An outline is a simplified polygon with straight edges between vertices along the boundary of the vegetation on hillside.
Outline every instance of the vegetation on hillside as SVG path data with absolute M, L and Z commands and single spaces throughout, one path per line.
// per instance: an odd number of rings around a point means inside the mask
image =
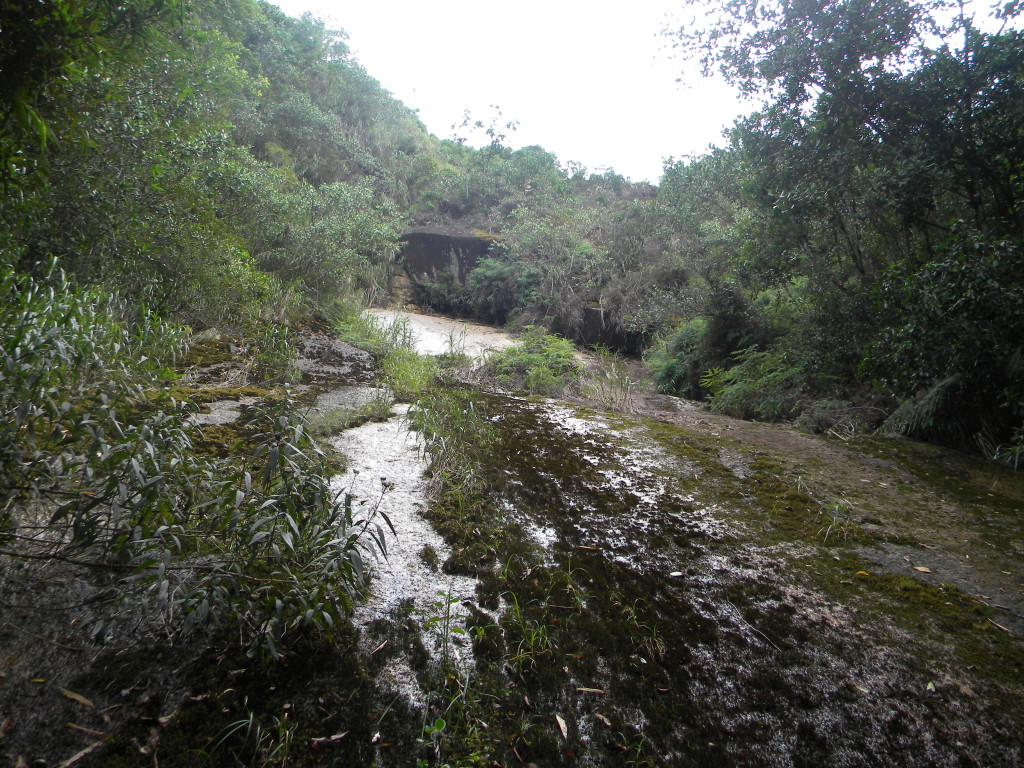
M 664 390 L 707 400 L 717 410 L 752 418 L 790 419 L 821 428 L 836 418 L 977 449 L 1016 466 L 1024 449 L 1024 272 L 1020 126 L 1024 121 L 1024 34 L 1012 27 L 1021 9 L 1012 3 L 994 13 L 1004 26 L 993 32 L 935 2 L 900 0 L 816 0 L 808 4 L 730 2 L 708 26 L 675 32 L 679 44 L 748 92 L 764 95 L 764 107 L 733 126 L 727 147 L 667 165 L 659 189 L 560 162 L 540 147 L 510 149 L 500 127 L 477 125 L 490 140 L 482 149 L 432 136 L 350 56 L 343 33 L 252 0 L 134 0 L 128 3 L 52 1 L 3 5 L 0 92 L 0 263 L 13 288 L 5 294 L 6 317 L 15 318 L 18 292 L 75 303 L 87 296 L 114 297 L 105 311 L 130 336 L 150 322 L 231 328 L 286 357 L 288 336 L 279 326 L 315 314 L 336 315 L 355 300 L 381 298 L 403 225 L 452 222 L 491 233 L 494 244 L 463 285 L 449 282 L 425 292 L 439 304 L 493 322 L 531 323 L 579 339 L 590 311 L 610 328 L 656 341 L 649 355 Z M 25 362 L 4 378 L 7 416 L 21 418 L 26 401 L 14 396 L 35 363 Z M 4 326 L 5 348 L 17 358 L 24 329 L 12 320 Z M 73 331 L 71 316 L 53 318 L 57 330 L 46 337 Z
M 155 697 L 123 708 L 107 753 L 135 765 L 161 723 L 168 759 L 194 762 L 196 745 L 246 764 L 285 762 L 292 733 L 299 733 L 315 764 L 329 747 L 364 762 L 380 756 L 382 723 L 399 723 L 405 746 L 441 764 L 442 748 L 480 765 L 493 753 L 562 754 L 554 732 L 536 735 L 531 702 L 538 670 L 560 687 L 571 666 L 593 696 L 592 677 L 644 681 L 644 699 L 669 705 L 688 683 L 681 663 L 652 686 L 641 666 L 670 650 L 688 658 L 705 620 L 679 628 L 676 570 L 660 574 L 664 623 L 641 620 L 642 603 L 621 593 L 649 577 L 613 575 L 595 540 L 578 538 L 575 500 L 629 519 L 637 501 L 610 479 L 621 468 L 577 449 L 531 406 L 450 382 L 457 349 L 434 361 L 412 354 L 407 327 L 379 327 L 360 314 L 365 303 L 382 299 L 405 226 L 437 224 L 478 231 L 492 245 L 463 283 L 443 276 L 420 294 L 437 308 L 525 329 L 523 344 L 497 353 L 474 375 L 489 383 L 546 396 L 579 390 L 597 402 L 628 403 L 634 382 L 606 353 L 599 378 L 584 376 L 571 345 L 593 322 L 647 356 L 661 388 L 744 418 L 794 420 L 806 429 L 850 432 L 877 427 L 977 451 L 1018 469 L 1024 462 L 1024 34 L 1016 29 L 1020 0 L 999 7 L 985 28 L 943 0 L 728 0 L 706 25 L 668 33 L 680 46 L 765 103 L 731 128 L 725 147 L 668 164 L 657 188 L 561 161 L 541 147 L 510 148 L 500 122 L 484 127 L 485 147 L 434 137 L 351 56 L 343 34 L 308 16 L 295 20 L 263 0 L 41 0 L 0 3 L 0 575 L 16 592 L 46 568 L 65 605 L 53 612 L 62 627 L 85 625 L 96 641 L 126 636 L 121 619 L 146 642 L 110 650 L 102 689 L 134 696 L 156 636 L 182 709 L 163 717 Z M 490 610 L 515 604 L 501 619 L 474 613 L 472 645 L 495 688 L 471 690 L 447 667 L 433 689 L 451 696 L 445 715 L 417 731 L 415 708 L 398 701 L 374 711 L 372 677 L 407 647 L 427 658 L 408 614 L 365 660 L 345 616 L 362 585 L 363 556 L 385 545 L 374 507 L 330 488 L 332 465 L 314 439 L 354 422 L 390 416 L 393 399 L 414 403 L 408 419 L 430 448 L 432 520 L 457 549 L 445 568 L 478 576 Z M 706 471 L 719 485 L 686 475 L 687 491 L 739 504 L 752 521 L 808 544 L 852 528 L 845 499 L 827 510 L 753 451 L 738 469 L 723 463 L 729 444 L 699 447 L 681 430 L 661 428 L 666 457 Z M 292 390 L 297 332 L 341 335 L 370 351 L 381 379 L 373 400 L 307 425 Z M 195 412 L 213 394 L 189 388 L 182 373 L 205 354 L 246 358 L 243 418 L 200 430 Z M 955 608 L 945 588 L 923 592 L 911 615 L 951 615 L 988 649 L 991 631 L 1010 633 L 964 595 Z M 505 513 L 514 498 L 537 504 L 539 522 L 566 527 L 556 559 L 544 559 Z M 891 582 L 829 552 L 820 566 L 846 598 Z M 708 729 L 698 748 L 719 760 L 724 719 L 669 711 L 659 729 L 687 721 Z M 635 723 L 619 720 L 607 748 L 638 765 L 648 759 Z M 217 658 L 182 660 L 184 635 L 215 640 Z M 673 557 L 703 537 L 673 533 L 654 543 Z M 610 668 L 587 637 L 622 643 Z M 534 440 L 564 476 L 539 477 Z M 450 632 L 452 595 L 443 595 L 432 621 Z M 805 649 L 805 629 L 782 624 L 779 639 Z M 288 660 L 264 675 L 250 657 Z M 75 652 L 54 634 L 42 653 Z M 519 484 L 509 467 L 539 479 L 535 489 Z M 623 420 L 620 427 L 658 431 L 653 423 Z M 27 598 L 3 607 L 28 614 Z
M 766 106 L 734 125 L 727 149 L 667 167 L 658 200 L 695 276 L 700 297 L 655 357 L 666 389 L 709 397 L 713 408 L 747 417 L 788 418 L 821 401 L 845 401 L 875 423 L 889 413 L 887 428 L 1004 457 L 1020 453 L 1024 422 L 1024 289 L 1021 122 L 1024 117 L 1024 34 L 1012 27 L 1020 6 L 1011 3 L 995 11 L 997 31 L 984 32 L 972 17 L 938 2 L 879 2 L 749 3 L 742 1 L 727 4 L 721 16 L 704 29 L 679 31 L 679 42 L 744 90 L 765 96 Z

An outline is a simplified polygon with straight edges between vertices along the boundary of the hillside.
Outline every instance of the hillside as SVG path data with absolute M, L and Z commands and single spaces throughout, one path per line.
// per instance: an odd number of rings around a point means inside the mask
M 1024 40 L 1017 1 L 996 9 L 985 23 L 910 0 L 734 1 L 704 25 L 667 34 L 766 105 L 732 126 L 727 147 L 668 165 L 657 187 L 564 163 L 540 146 L 511 149 L 496 124 L 482 147 L 434 136 L 353 58 L 342 33 L 257 0 L 47 0 L 0 4 L 0 753 L 10 765 L 125 765 L 530 764 L 1020 765 L 1021 670 L 1021 458 L 1024 453 Z M 376 322 L 365 307 L 401 301 L 414 310 L 482 321 L 519 334 L 485 362 L 468 358 L 455 324 L 437 356 L 417 354 L 410 325 Z M 374 589 L 403 536 L 412 537 L 430 598 L 372 613 Z

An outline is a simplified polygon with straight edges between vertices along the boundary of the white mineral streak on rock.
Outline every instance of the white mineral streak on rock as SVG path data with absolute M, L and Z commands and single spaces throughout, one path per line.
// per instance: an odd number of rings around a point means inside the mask
M 448 547 L 421 514 L 427 503 L 424 474 L 427 463 L 418 434 L 408 430 L 403 418 L 409 406 L 395 406 L 395 418 L 383 423 L 373 422 L 346 431 L 334 439 L 334 446 L 348 458 L 348 470 L 332 480 L 334 491 L 352 494 L 353 515 L 358 519 L 375 512 L 387 540 L 387 555 L 370 562 L 370 596 L 357 607 L 353 618 L 357 626 L 381 618 L 389 618 L 403 601 L 411 600 L 421 623 L 440 610 L 430 604 L 442 601 L 439 592 L 460 599 L 452 607 L 452 625 L 462 627 L 467 612 L 461 602 L 474 599 L 476 582 L 472 578 L 445 575 L 431 570 L 419 556 L 425 546 L 434 547 L 441 563 L 450 555 Z M 422 703 L 423 695 L 418 688 L 412 671 L 401 659 L 389 672 L 386 682 L 415 703 Z M 423 641 L 439 658 L 442 636 L 438 625 Z M 453 645 L 463 664 L 471 662 L 471 653 Z M 392 534 L 381 515 L 389 518 L 396 532 Z
M 454 352 L 465 354 L 472 358 L 483 358 L 491 351 L 508 347 L 517 343 L 509 334 L 488 326 L 442 317 L 421 315 L 396 310 L 372 309 L 367 312 L 387 324 L 404 321 L 408 323 L 415 350 L 421 354 L 436 355 Z
M 333 490 L 352 494 L 354 514 L 358 518 L 375 511 L 388 517 L 397 533 L 393 536 L 382 518 L 378 521 L 386 532 L 387 555 L 370 564 L 370 597 L 355 609 L 354 621 L 358 626 L 382 618 L 390 618 L 405 600 L 411 600 L 420 624 L 444 613 L 443 605 L 452 598 L 450 625 L 462 628 L 468 611 L 461 603 L 474 600 L 476 583 L 473 578 L 445 575 L 426 566 L 420 554 L 428 545 L 437 552 L 437 561 L 443 563 L 451 553 L 441 537 L 420 514 L 427 504 L 424 473 L 428 464 L 419 435 L 408 430 L 404 418 L 409 406 L 395 406 L 395 417 L 385 423 L 368 423 L 344 432 L 334 439 L 334 446 L 348 458 L 348 471 L 332 479 Z M 515 344 L 508 334 L 483 325 L 390 310 L 373 309 L 368 312 L 386 324 L 407 321 L 416 351 L 422 354 L 462 353 L 474 358 L 483 358 L 488 352 Z M 404 656 L 398 656 L 380 679 L 383 684 L 404 694 L 410 702 L 423 706 L 425 698 Z M 319 397 L 317 409 L 361 405 L 379 394 L 373 389 L 344 387 Z M 472 650 L 459 644 L 463 636 L 449 633 L 449 650 L 464 669 L 472 664 Z M 423 642 L 438 660 L 442 656 L 443 622 L 437 621 Z

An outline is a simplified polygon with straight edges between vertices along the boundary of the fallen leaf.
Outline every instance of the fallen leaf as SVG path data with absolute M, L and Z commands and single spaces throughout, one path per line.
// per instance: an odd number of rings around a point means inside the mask
M 158 718 L 158 723 L 162 726 L 166 726 L 176 718 L 179 712 L 180 711 L 176 709 L 169 714 L 165 716 Z
M 82 758 L 102 747 L 102 742 L 94 742 L 93 744 L 80 751 L 67 760 L 59 764 L 58 768 L 67 768 Z
M 338 742 L 345 738 L 348 734 L 348 731 L 340 733 L 327 737 L 322 737 L 314 738 L 311 740 L 311 744 L 315 749 L 318 745 Z
M 861 570 L 856 573 L 856 575 L 861 576 L 869 576 L 869 573 L 865 571 Z
M 563 739 L 567 738 L 568 733 L 566 723 L 562 717 L 555 713 L 555 719 L 561 733 Z
M 858 684 L 854 686 L 862 692 L 866 694 L 870 693 L 869 689 L 861 685 Z
M 931 692 L 935 692 L 936 691 L 936 687 L 934 682 L 929 682 L 926 687 L 926 690 Z
M 675 571 L 670 573 L 670 577 L 676 578 L 684 576 L 683 572 L 677 571 Z
M 916 566 L 915 565 L 914 570 L 923 573 L 931 573 L 930 569 L 927 567 L 920 566 Z
M 577 687 L 575 691 L 582 693 L 590 693 L 604 695 L 605 691 L 601 689 L 592 688 L 584 687 Z
M 111 734 L 102 732 L 69 722 L 66 723 L 66 727 L 99 738 L 106 739 L 111 737 Z
M 600 713 L 594 712 L 594 717 L 607 727 L 613 727 L 609 719 Z
M 1012 635 L 1012 632 L 1007 628 L 997 623 L 991 619 L 988 619 L 989 622 L 998 629 L 1008 634 Z
M 74 692 L 67 689 L 61 689 L 61 694 L 67 698 L 90 708 L 96 708 L 93 702 L 80 694 Z
M 10 718 L 6 718 L 0 725 L 0 739 L 4 738 L 13 728 L 13 722 Z
M 371 739 L 371 744 L 376 744 L 380 741 L 381 737 L 381 736 L 380 732 L 376 732 Z

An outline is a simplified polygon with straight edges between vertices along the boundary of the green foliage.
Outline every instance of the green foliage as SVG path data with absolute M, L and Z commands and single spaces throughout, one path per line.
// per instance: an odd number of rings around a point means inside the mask
M 11 513 L 10 502 L 46 488 L 55 488 L 65 476 L 87 471 L 91 463 L 88 447 L 73 459 L 66 452 L 66 445 L 81 442 L 88 444 L 122 434 L 117 414 L 119 409 L 133 410 L 145 403 L 141 385 L 154 383 L 182 347 L 183 333 L 142 310 L 135 325 L 114 320 L 127 309 L 115 299 L 96 290 L 76 288 L 52 262 L 41 281 L 6 268 L 0 275 L 0 331 L 3 335 L 0 381 L 0 411 L 4 416 L 0 434 L 2 462 L 0 485 L 3 489 L 4 519 Z M 159 432 L 170 423 L 163 414 L 154 414 L 152 423 L 141 430 Z M 57 492 L 60 497 L 76 498 L 76 492 L 68 488 Z M 97 414 L 85 415 L 80 411 L 88 405 L 96 406 Z M 110 458 L 100 451 L 102 461 Z
M 1024 465 L 1024 428 L 1019 428 L 1014 431 L 1013 436 L 1007 445 L 999 445 L 993 455 L 993 459 L 1013 468 L 1019 471 Z
M 920 266 L 907 265 L 891 270 L 878 290 L 882 308 L 892 319 L 870 351 L 867 365 L 873 373 L 907 402 L 890 423 L 901 432 L 963 444 L 979 433 L 991 443 L 1005 442 L 1024 421 L 1024 252 L 1017 241 L 990 241 L 976 236 L 953 239 L 946 253 Z
M 152 33 L 158 24 L 174 20 L 179 4 L 176 0 L 136 0 L 126 3 L 107 0 L 84 2 L 77 0 L 44 0 L 30 3 L 4 2 L 0 7 L 0 29 L 4 30 L 0 48 L 0 173 L 6 182 L 28 168 L 18 145 L 45 149 L 54 127 L 47 114 L 47 107 L 70 82 L 102 63 L 108 67 L 136 43 Z
M 583 370 L 576 357 L 575 349 L 569 341 L 547 333 L 541 327 L 525 326 L 523 339 L 515 346 L 496 351 L 489 356 L 485 364 L 485 372 L 500 385 L 517 389 L 525 389 L 532 394 L 547 395 L 559 394 L 578 386 Z
M 480 260 L 477 266 L 470 274 L 468 280 L 469 301 L 475 316 L 491 324 L 504 325 L 514 315 L 534 302 L 543 273 L 539 267 L 527 264 L 520 264 L 506 258 L 488 257 Z
M 233 324 L 248 330 L 255 321 L 328 308 L 337 296 L 357 289 L 378 296 L 397 245 L 399 214 L 385 194 L 408 187 L 391 172 L 412 173 L 401 164 L 377 162 L 400 142 L 412 153 L 426 152 L 426 136 L 418 121 L 351 60 L 337 35 L 311 19 L 291 20 L 269 5 L 148 0 L 118 4 L 48 0 L 43 3 L 4 5 L 2 59 L 19 63 L 1 68 L 0 103 L 10 107 L 0 125 L 5 184 L 14 192 L 0 200 L 4 254 L 24 269 L 55 254 L 80 281 L 106 283 L 130 300 L 141 299 L 159 313 L 198 326 Z M 371 129 L 385 115 L 397 121 L 385 129 Z M 49 133 L 65 140 L 44 142 Z
M 909 434 L 995 453 L 1022 423 L 1020 291 L 1021 169 L 1024 159 L 1017 127 L 1024 118 L 1024 35 L 1011 28 L 984 34 L 968 15 L 944 16 L 942 3 L 735 0 L 706 22 L 675 33 L 681 46 L 749 92 L 767 97 L 764 107 L 735 124 L 728 149 L 667 168 L 660 201 L 689 273 L 703 280 L 712 296 L 725 285 L 739 286 L 766 323 L 767 335 L 740 321 L 728 303 L 711 307 L 690 291 L 677 309 L 684 323 L 706 316 L 705 343 L 691 331 L 659 357 L 661 386 L 693 396 L 703 394 L 695 382 L 709 369 L 720 368 L 705 381 L 717 387 L 716 406 L 736 413 L 789 415 L 790 405 L 818 401 L 864 402 L 867 376 L 882 395 L 903 402 L 888 425 Z M 750 337 L 731 347 L 712 342 L 714 322 Z M 762 351 L 744 357 L 730 357 L 752 344 Z M 773 301 L 785 311 L 772 317 Z
M 0 279 L 0 326 L 3 358 L 0 362 L 0 486 L 3 490 L 0 530 L 11 534 L 4 554 L 67 560 L 84 565 L 127 569 L 121 597 L 138 600 L 141 588 L 152 594 L 148 606 L 167 619 L 173 631 L 184 633 L 212 624 L 236 624 L 251 650 L 277 655 L 284 634 L 301 625 L 327 632 L 341 619 L 363 577 L 362 553 L 371 541 L 383 548 L 383 533 L 370 514 L 357 518 L 348 499 L 341 503 L 329 487 L 324 459 L 306 434 L 293 401 L 282 399 L 252 413 L 248 426 L 250 449 L 245 460 L 208 458 L 192 451 L 195 430 L 182 403 L 152 394 L 183 339 L 183 331 L 143 313 L 130 320 L 115 321 L 123 306 L 106 294 L 77 288 L 52 267 L 44 280 L 5 271 Z M 92 632 L 101 638 L 116 610 L 97 616 Z M 122 610 L 139 611 L 139 602 Z
M 274 323 L 268 323 L 261 327 L 254 343 L 254 354 L 252 355 L 250 373 L 256 381 L 267 383 L 294 383 L 298 373 L 294 367 L 295 352 L 291 343 L 289 330 L 286 326 Z
M 410 348 L 400 348 L 390 353 L 382 360 L 382 372 L 385 386 L 398 400 L 408 402 L 417 400 L 425 391 L 431 387 L 438 372 L 438 364 L 432 356 L 418 354 Z
M 709 392 L 711 408 L 715 411 L 746 419 L 774 420 L 788 419 L 795 414 L 806 389 L 807 375 L 801 365 L 779 348 L 760 352 L 757 347 L 750 347 L 733 354 L 734 365 L 727 370 L 716 368 L 708 370 L 701 379 L 701 385 Z
M 633 404 L 633 396 L 637 386 L 640 382 L 634 379 L 629 367 L 624 359 L 606 347 L 598 346 L 593 351 L 595 361 L 594 370 L 588 377 L 585 390 L 586 394 L 611 407 L 623 410 L 629 410 Z
M 700 382 L 705 373 L 715 361 L 704 355 L 704 340 L 707 334 L 708 323 L 707 318 L 700 316 L 682 324 L 669 339 L 664 340 L 654 347 L 648 358 L 654 370 L 655 379 L 660 391 L 695 399 L 703 397 L 705 390 Z
M 470 300 L 469 289 L 457 280 L 450 267 L 445 266 L 438 273 L 435 280 L 415 283 L 413 287 L 412 298 L 414 304 L 443 314 L 455 316 L 466 316 L 477 313 L 473 311 Z
M 809 85 L 830 94 L 834 89 L 860 90 L 887 76 L 895 66 L 913 59 L 914 46 L 923 46 L 925 36 L 935 28 L 930 14 L 944 6 L 939 2 L 914 3 L 909 0 L 813 0 L 806 2 L 775 0 L 766 3 L 750 0 L 729 0 L 707 25 L 684 27 L 676 33 L 685 48 L 700 55 L 706 72 L 717 66 L 724 75 L 746 92 L 767 92 L 783 102 L 800 104 L 811 100 L 814 94 Z M 687 0 L 688 5 L 697 5 L 697 0 Z
M 756 308 L 752 307 L 741 291 L 731 286 L 725 286 L 708 294 L 704 301 L 701 314 L 680 326 L 673 337 L 664 345 L 663 350 L 652 358 L 656 367 L 655 376 L 661 390 L 699 399 L 709 390 L 702 378 L 710 368 L 733 366 L 737 354 L 756 347 L 772 338 L 771 330 L 765 326 Z
M 429 457 L 430 487 L 438 495 L 438 504 L 461 515 L 479 502 L 486 488 L 481 472 L 481 455 L 487 452 L 496 439 L 494 427 L 488 420 L 483 406 L 468 389 L 453 385 L 444 385 L 428 389 L 409 411 L 409 423 L 423 436 L 426 452 Z
M 411 350 L 413 346 L 412 332 L 408 322 L 404 317 L 391 321 L 364 311 L 357 302 L 346 304 L 336 321 L 334 331 L 338 338 L 360 348 L 368 351 L 380 360 L 400 350 Z

